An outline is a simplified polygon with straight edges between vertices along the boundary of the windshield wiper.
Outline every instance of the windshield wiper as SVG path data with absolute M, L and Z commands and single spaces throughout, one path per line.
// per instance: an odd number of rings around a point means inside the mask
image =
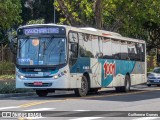
M 45 48 L 44 46 L 44 50 L 48 50 L 47 49 L 50 45 L 52 41 L 52 38 L 53 40 L 54 36 L 52 36 L 49 41 L 47 45 L 46 46 Z
M 25 39 L 23 40 L 23 44 L 18 48 L 20 49 L 24 46 L 27 41 L 29 37 L 29 36 L 26 37 L 21 39 Z

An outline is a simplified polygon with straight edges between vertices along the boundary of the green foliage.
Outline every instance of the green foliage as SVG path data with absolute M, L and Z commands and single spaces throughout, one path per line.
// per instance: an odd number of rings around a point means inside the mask
M 93 1 L 87 0 L 64 0 L 66 1 L 60 0 L 56 0 L 55 4 L 57 11 L 59 11 L 65 16 L 60 18 L 60 23 L 63 24 L 67 24 L 75 26 L 90 26 L 98 28 L 101 26 L 101 29 L 118 32 L 124 36 L 142 39 L 146 40 L 148 43 L 147 45 L 148 51 L 156 46 L 160 48 L 160 41 L 159 43 L 160 35 L 160 30 L 159 26 L 160 22 L 159 18 L 160 14 L 160 1 L 158 0 L 142 0 L 138 1 L 128 0 L 97 0 Z M 98 9 L 97 9 L 96 5 L 99 5 Z M 96 18 L 99 17 L 98 19 Z M 103 25 L 98 25 L 101 24 Z
M 28 23 L 27 21 L 27 25 L 34 24 L 44 24 L 44 19 L 39 19 L 35 20 L 30 20 Z
M 21 20 L 21 16 L 19 15 L 21 11 L 21 7 L 20 0 L 1 0 L 0 3 L 0 24 L 1 28 L 6 29 L 7 29 L 13 25 L 14 24 L 19 23 L 23 20 Z
M 64 18 L 60 18 L 60 23 L 62 24 L 77 25 L 75 26 L 79 25 L 78 26 L 94 24 L 94 19 L 93 6 L 94 3 L 92 1 L 84 0 L 72 0 L 74 1 L 68 0 L 63 1 L 61 0 L 56 0 L 54 4 L 56 7 L 57 11 L 61 12 L 65 17 Z
M 4 62 L 0 62 L 0 71 L 10 70 L 14 70 L 15 68 L 15 67 L 14 63 L 5 61 Z
M 0 75 L 0 80 L 11 80 L 15 79 L 15 74 L 11 75 L 13 74 L 6 75 L 2 74 L 4 75 Z
M 152 72 L 153 70 L 153 68 L 147 68 L 147 72 Z
M 33 92 L 33 90 L 31 89 L 16 89 L 15 84 L 15 80 L 6 80 L 4 81 L 0 80 L 0 94 L 12 93 L 16 93 L 29 92 Z

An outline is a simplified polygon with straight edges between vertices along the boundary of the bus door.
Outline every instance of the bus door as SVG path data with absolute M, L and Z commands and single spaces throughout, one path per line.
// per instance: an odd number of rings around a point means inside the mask
M 74 69 L 74 72 L 72 69 L 72 68 L 75 64 L 77 60 L 78 56 L 78 34 L 75 32 L 70 32 L 69 35 L 69 66 L 71 70 L 71 72 L 73 72 L 75 73 L 79 71 L 77 67 L 77 70 Z

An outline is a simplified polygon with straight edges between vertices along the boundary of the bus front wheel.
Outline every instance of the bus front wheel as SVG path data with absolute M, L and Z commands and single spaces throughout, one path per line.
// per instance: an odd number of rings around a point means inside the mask
M 40 97 L 46 97 L 48 95 L 48 91 L 46 90 L 36 90 L 36 94 Z
M 88 81 L 86 77 L 84 76 L 83 75 L 81 82 L 81 88 L 75 89 L 75 95 L 79 97 L 81 97 L 86 96 L 88 92 L 88 87 L 89 89 L 88 85 Z

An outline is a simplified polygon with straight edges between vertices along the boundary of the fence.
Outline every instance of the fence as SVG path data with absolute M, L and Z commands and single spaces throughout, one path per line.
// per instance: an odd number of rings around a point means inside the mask
M 14 74 L 15 72 L 15 66 L 14 64 L 15 60 L 15 55 L 13 54 L 12 53 L 10 49 L 7 45 L 2 45 L 4 44 L 0 45 L 0 75 L 9 74 Z

